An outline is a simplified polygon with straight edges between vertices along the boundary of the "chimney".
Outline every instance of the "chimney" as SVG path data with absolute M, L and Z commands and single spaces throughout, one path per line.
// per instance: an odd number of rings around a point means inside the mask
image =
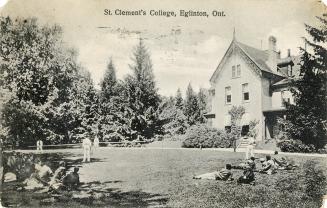
M 290 57 L 291 55 L 291 50 L 289 48 L 287 51 L 287 57 Z
M 267 62 L 266 62 L 270 69 L 275 72 L 277 71 L 277 55 L 278 53 L 276 51 L 276 43 L 277 41 L 275 37 L 274 36 L 270 36 L 268 39 L 269 46 L 268 53 L 268 58 Z

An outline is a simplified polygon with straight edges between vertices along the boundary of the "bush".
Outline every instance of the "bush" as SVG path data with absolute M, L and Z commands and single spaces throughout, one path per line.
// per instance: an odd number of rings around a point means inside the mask
M 277 145 L 281 150 L 283 152 L 300 152 L 307 153 L 316 152 L 316 149 L 314 145 L 312 144 L 305 144 L 301 142 L 303 141 L 290 139 L 288 140 L 283 140 L 277 143 Z
M 320 200 L 325 193 L 327 184 L 326 177 L 321 169 L 317 167 L 317 163 L 313 161 L 306 161 L 304 165 L 304 179 L 305 192 L 309 198 L 310 197 L 316 200 Z
M 187 130 L 185 135 L 185 139 L 182 144 L 182 147 L 191 148 L 201 148 L 199 147 L 206 148 L 224 148 L 231 147 L 231 144 L 226 133 L 224 131 L 209 127 L 205 124 L 199 124 L 192 126 Z

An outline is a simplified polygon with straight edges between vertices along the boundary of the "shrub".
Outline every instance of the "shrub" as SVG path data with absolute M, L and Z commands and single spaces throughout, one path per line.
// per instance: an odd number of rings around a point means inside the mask
M 314 145 L 312 144 L 305 144 L 301 142 L 303 141 L 290 139 L 288 140 L 281 140 L 281 141 L 277 143 L 277 145 L 281 150 L 283 152 L 303 152 L 305 153 L 316 152 L 316 149 Z
M 313 161 L 306 161 L 304 164 L 304 180 L 305 192 L 307 195 L 309 197 L 316 200 L 320 200 L 323 195 L 325 194 L 327 185 L 326 177 L 321 169 L 317 167 L 317 163 Z
M 186 132 L 185 137 L 186 139 L 182 142 L 182 147 L 191 148 L 218 148 L 218 147 L 222 148 L 226 148 L 231 146 L 231 144 L 226 133 L 224 131 L 209 127 L 205 124 L 196 124 L 198 125 L 191 126 Z

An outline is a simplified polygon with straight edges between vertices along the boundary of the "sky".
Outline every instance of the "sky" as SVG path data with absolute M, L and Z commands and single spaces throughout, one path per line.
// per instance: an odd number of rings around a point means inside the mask
M 41 24 L 58 24 L 62 26 L 64 41 L 71 47 L 75 48 L 79 52 L 78 60 L 90 73 L 96 87 L 99 88 L 99 84 L 103 78 L 109 59 L 112 58 L 116 69 L 117 77 L 123 79 L 125 75 L 132 72 L 129 66 L 132 62 L 133 49 L 142 37 L 151 55 L 155 77 L 160 94 L 168 96 L 175 95 L 178 87 L 184 92 L 190 82 L 196 91 L 201 87 L 210 88 L 209 80 L 227 49 L 232 40 L 234 29 L 238 41 L 257 48 L 268 49 L 268 38 L 271 34 L 277 38 L 277 49 L 281 50 L 282 57 L 286 55 L 287 49 L 291 49 L 291 53 L 295 55 L 299 53 L 298 47 L 304 45 L 302 37 L 306 35 L 304 23 L 315 26 L 319 23 L 314 16 L 320 16 L 325 12 L 327 7 L 316 0 L 180 0 L 69 0 L 9 0 L 5 6 L 0 9 L 0 15 L 25 18 L 36 17 Z M 133 11 L 141 9 L 148 12 L 146 16 L 134 16 L 104 15 L 104 9 L 116 10 L 116 9 Z M 210 17 L 185 17 L 179 16 L 179 10 L 206 11 Z M 176 11 L 177 17 L 153 16 L 149 15 L 149 10 Z M 215 17 L 211 15 L 213 10 L 225 12 L 226 16 L 222 17 Z

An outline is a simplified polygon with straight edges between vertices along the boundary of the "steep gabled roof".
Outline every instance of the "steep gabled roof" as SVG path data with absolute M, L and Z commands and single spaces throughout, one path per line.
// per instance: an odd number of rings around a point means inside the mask
M 234 47 L 236 47 L 240 49 L 254 64 L 261 72 L 263 71 L 272 74 L 283 77 L 284 75 L 278 72 L 273 71 L 266 63 L 268 61 L 268 57 L 269 57 L 268 51 L 264 50 L 260 50 L 242 43 L 237 41 L 238 40 L 234 39 L 233 40 L 230 45 L 222 59 L 215 71 L 210 79 L 210 82 L 213 82 L 218 75 L 221 68 L 223 64 L 226 60 L 228 55 Z M 262 74 L 262 73 L 261 74 L 260 72 L 260 77 Z
M 266 63 L 267 60 L 268 62 L 268 55 L 269 57 L 268 51 L 264 50 L 260 50 L 242 43 L 237 41 L 237 43 L 250 58 L 258 65 L 261 70 L 271 73 L 274 73 L 268 66 Z

